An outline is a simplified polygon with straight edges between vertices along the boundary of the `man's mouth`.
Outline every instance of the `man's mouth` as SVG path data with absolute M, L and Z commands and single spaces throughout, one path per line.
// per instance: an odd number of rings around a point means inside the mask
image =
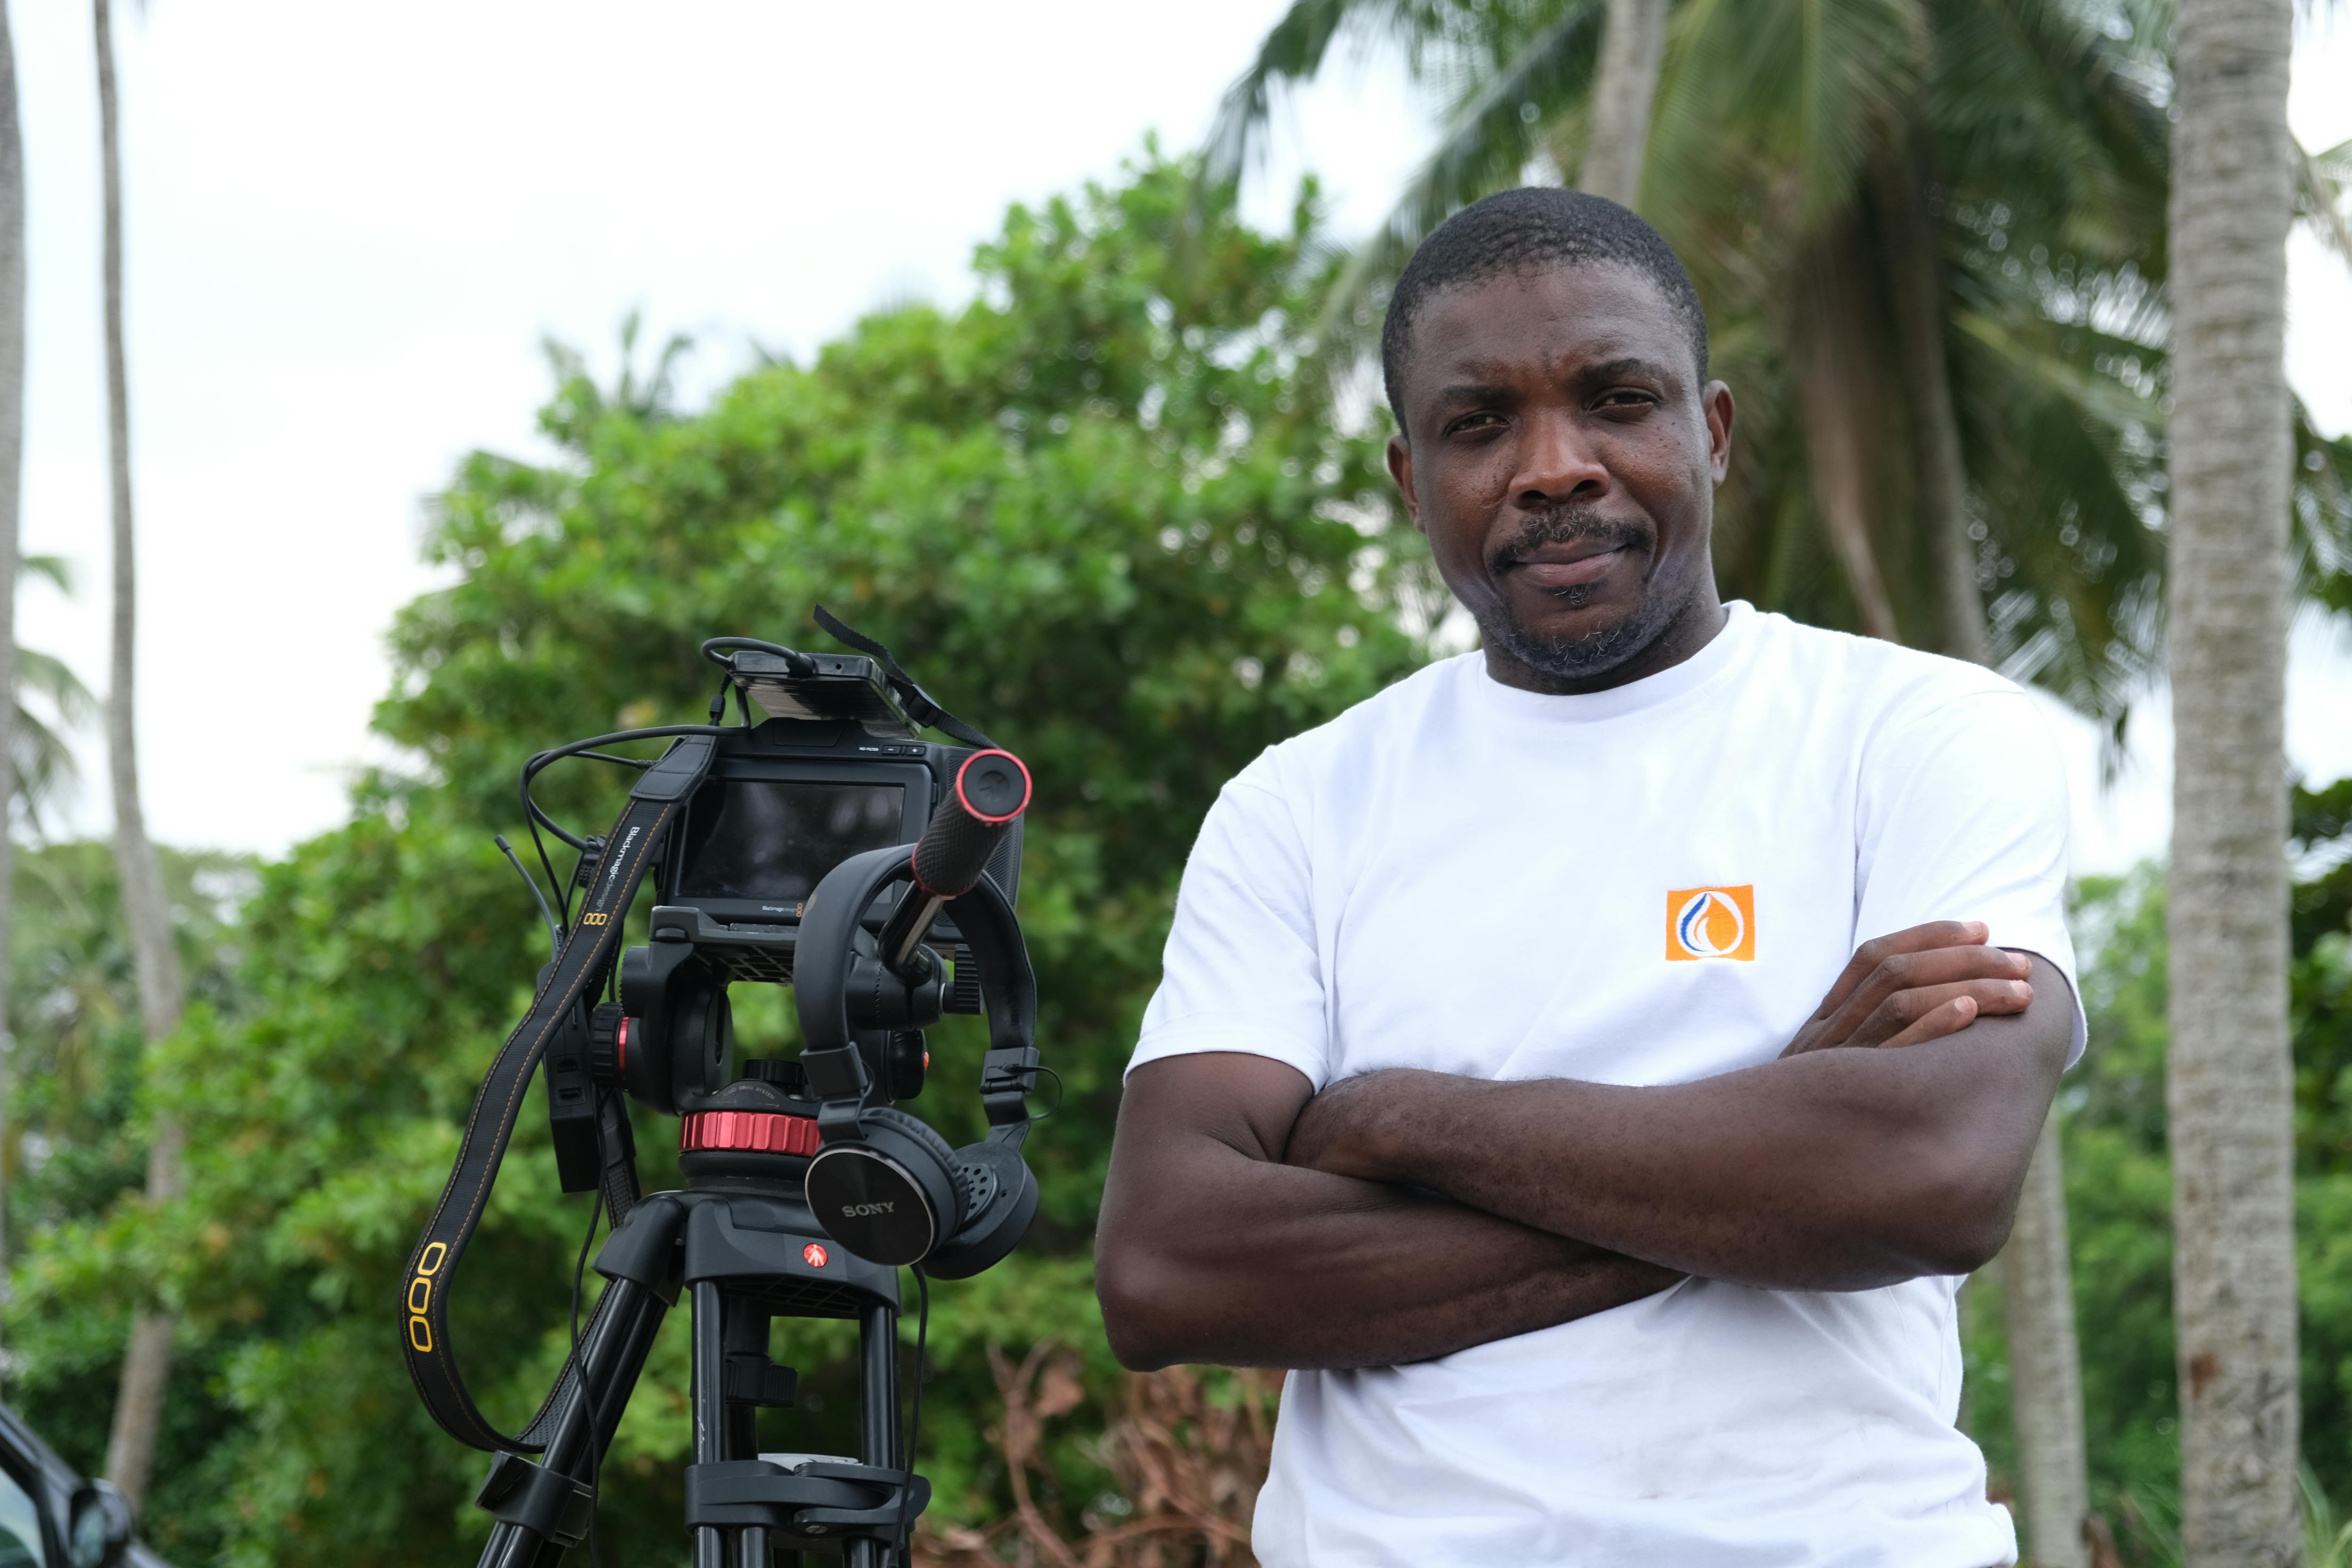
M 1631 546 L 1612 540 L 1590 539 L 1570 543 L 1546 544 L 1507 563 L 1506 569 L 1520 576 L 1529 586 L 1543 592 L 1559 592 L 1595 583 L 1607 574 Z
M 1609 576 L 1623 558 L 1637 552 L 1646 555 L 1656 544 L 1654 531 L 1633 520 L 1601 518 L 1580 507 L 1538 513 L 1525 519 L 1518 529 L 1489 556 L 1490 575 L 1498 583 L 1514 576 L 1533 591 L 1574 598 Z

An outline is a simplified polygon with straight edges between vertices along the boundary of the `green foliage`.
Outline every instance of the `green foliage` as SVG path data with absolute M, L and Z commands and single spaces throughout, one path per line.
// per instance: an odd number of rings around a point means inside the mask
M 74 1463 L 93 1472 L 101 1461 L 136 1271 L 146 1260 L 137 1199 L 145 1173 L 146 1115 L 151 1109 L 131 953 L 122 929 L 115 860 L 110 844 L 78 841 L 18 850 L 15 871 L 6 1139 L 0 1149 L 10 1244 L 29 1256 L 16 1272 L 7 1341 L 13 1360 L 9 1399 L 37 1414 L 41 1431 Z M 209 1031 L 242 1005 L 237 981 L 245 936 L 232 914 L 254 887 L 254 868 L 240 857 L 160 850 L 166 891 L 191 997 L 191 1031 Z M 210 1386 L 218 1362 L 200 1349 L 181 1380 L 187 1394 L 168 1411 L 169 1441 L 188 1456 L 201 1455 L 230 1418 Z M 160 1512 L 198 1506 L 211 1482 L 193 1471 L 161 1477 L 154 1500 Z
M 1190 173 L 1151 154 L 1120 185 L 1013 213 L 976 259 L 981 298 L 956 314 L 916 305 L 869 318 L 808 364 L 763 364 L 689 416 L 669 408 L 662 365 L 603 390 L 568 356 L 541 424 L 562 455 L 545 465 L 478 454 L 436 501 L 427 552 L 459 576 L 403 612 L 393 637 L 398 679 L 376 724 L 416 761 L 363 782 L 350 822 L 267 868 L 239 930 L 241 993 L 152 1053 L 146 1094 L 180 1106 L 191 1129 L 187 1199 L 163 1215 L 91 1187 L 20 1266 L 10 1331 L 26 1358 L 10 1390 L 37 1423 L 74 1426 L 66 1404 L 100 1411 L 139 1260 L 184 1317 L 172 1408 L 218 1417 L 164 1441 L 154 1533 L 184 1561 L 364 1567 L 461 1555 L 482 1527 L 468 1500 L 482 1461 L 430 1427 L 399 1365 L 394 1308 L 401 1263 L 446 1171 L 477 1078 L 524 1004 L 545 940 L 530 900 L 488 840 L 517 828 L 515 770 L 537 746 L 632 724 L 699 721 L 712 681 L 697 643 L 727 633 L 811 643 L 813 602 L 890 644 L 942 701 L 1025 756 L 1036 777 L 1022 909 L 1045 1003 L 1041 1037 L 1066 1093 L 1030 1146 L 1045 1184 L 1034 1247 L 981 1280 L 938 1288 L 924 1449 L 949 1519 L 1002 1509 L 985 1349 L 1055 1337 L 1091 1352 L 1108 1379 L 1087 1255 L 1121 1068 L 1153 980 L 1184 851 L 1217 787 L 1267 743 L 1319 721 L 1415 667 L 1425 650 L 1406 630 L 1430 591 L 1418 541 L 1391 515 L 1377 442 L 1339 434 L 1324 385 L 1299 368 L 1325 256 L 1310 187 L 1286 234 L 1249 232 L 1223 197 L 1192 227 Z M 493 1419 L 520 1426 L 554 1375 L 585 1199 L 561 1199 L 535 1099 L 457 1291 L 457 1344 Z M 658 1344 L 606 1474 L 605 1539 L 624 1557 L 677 1550 L 675 1468 L 686 1453 L 684 1337 L 674 1325 Z M 770 1418 L 775 1442 L 840 1451 L 855 1399 L 836 1325 L 780 1324 L 778 1354 L 803 1368 L 802 1407 Z M 920 1109 L 957 1142 L 974 1134 L 977 1035 L 967 1024 L 935 1036 L 938 1079 Z M 541 797 L 581 829 L 602 829 L 619 801 L 613 782 L 586 766 L 548 775 Z M 1052 1457 L 1079 1510 L 1105 1475 L 1076 1432 Z M 740 997 L 752 1049 L 789 1045 L 789 1008 Z M 675 1129 L 648 1118 L 638 1134 L 655 1184 Z

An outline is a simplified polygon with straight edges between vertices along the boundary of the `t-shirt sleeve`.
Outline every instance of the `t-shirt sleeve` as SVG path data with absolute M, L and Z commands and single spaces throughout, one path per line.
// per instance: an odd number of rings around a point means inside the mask
M 1866 757 L 1860 798 L 1855 942 L 1928 921 L 1950 920 L 1984 921 L 1993 945 L 2032 952 L 2052 963 L 2077 992 L 2074 955 L 2065 919 L 2069 804 L 2063 768 L 2047 722 L 2023 692 L 2011 689 L 1974 692 L 1940 703 L 1876 737 Z M 2087 1027 L 2075 994 L 2069 1066 L 2084 1050 Z
M 1324 981 L 1312 918 L 1307 851 L 1286 800 L 1245 775 L 1229 783 L 1207 816 L 1183 873 L 1159 990 L 1145 1012 L 1139 1042 L 1127 1070 L 1166 1057 L 1205 1052 L 1242 1052 L 1267 1057 L 1296 1068 L 1319 1090 L 1328 1078 L 1328 1034 Z

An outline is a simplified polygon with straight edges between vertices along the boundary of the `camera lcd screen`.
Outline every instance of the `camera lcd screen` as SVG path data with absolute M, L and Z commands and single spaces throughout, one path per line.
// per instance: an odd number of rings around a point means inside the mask
M 796 904 L 806 899 L 827 872 L 853 854 L 902 843 L 905 785 L 821 783 L 800 780 L 734 780 L 726 782 L 715 810 L 700 802 L 689 825 L 686 861 L 677 895 L 686 899 L 752 900 L 773 904 Z

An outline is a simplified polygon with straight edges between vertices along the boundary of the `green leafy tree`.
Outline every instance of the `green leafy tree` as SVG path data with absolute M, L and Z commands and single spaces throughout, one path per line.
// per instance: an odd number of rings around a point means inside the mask
M 14 1053 L 8 1064 L 10 1117 L 0 1144 L 0 1190 L 7 1194 L 7 1231 L 29 1254 L 15 1275 L 21 1300 L 8 1327 L 13 1378 L 7 1395 L 87 1469 L 101 1458 L 129 1316 L 121 1287 L 143 1246 L 124 1205 L 143 1188 L 151 1103 L 132 955 L 123 934 L 115 860 L 107 843 L 80 841 L 20 847 L 14 863 L 16 923 L 7 994 Z M 163 885 L 181 961 L 202 1016 L 236 1015 L 241 935 L 234 913 L 254 887 L 253 867 L 241 856 L 163 851 Z M 200 1506 L 220 1477 L 205 1475 L 202 1457 L 228 1420 L 225 1404 L 205 1391 L 220 1364 L 206 1354 L 183 1371 L 184 1397 L 166 1416 L 178 1460 L 149 1496 L 154 1539 L 182 1548 L 171 1521 L 182 1510 Z M 56 1310 L 61 1291 L 74 1305 Z
M 1191 172 L 1151 154 L 1121 184 L 1012 214 L 976 258 L 979 300 L 952 314 L 917 305 L 871 317 L 805 365 L 777 361 L 747 373 L 693 415 L 651 395 L 658 372 L 607 391 L 569 359 L 542 419 L 556 461 L 473 457 L 436 501 L 428 552 L 460 576 L 403 612 L 393 637 L 398 677 L 376 725 L 415 760 L 360 786 L 352 821 L 267 868 L 242 920 L 239 1011 L 201 1010 L 151 1061 L 143 1103 L 184 1113 L 187 1195 L 160 1213 L 120 1206 L 46 1237 L 19 1270 L 16 1322 L 52 1322 L 62 1339 L 110 1310 L 126 1258 L 152 1261 L 225 1423 L 196 1451 L 167 1427 L 154 1506 L 166 1543 L 226 1563 L 393 1564 L 461 1555 L 482 1523 L 467 1504 L 481 1462 L 429 1426 L 399 1364 L 392 1307 L 405 1252 L 445 1175 L 478 1075 L 527 998 L 545 933 L 488 836 L 516 829 L 515 770 L 538 745 L 627 724 L 698 720 L 713 682 L 696 645 L 721 633 L 811 642 L 813 602 L 889 643 L 940 699 L 1025 757 L 1036 777 L 1021 910 L 1045 1004 L 1040 1038 L 1064 1083 L 1060 1109 L 1030 1142 L 1045 1196 L 1031 1247 L 980 1281 L 938 1288 L 923 1443 L 943 1519 L 989 1518 L 1005 1506 L 988 1352 L 1057 1339 L 1086 1352 L 1085 1376 L 1116 1387 L 1091 1299 L 1090 1235 L 1121 1069 L 1152 984 L 1184 853 L 1216 789 L 1264 746 L 1328 717 L 1418 665 L 1432 590 L 1417 540 L 1391 512 L 1377 442 L 1343 433 L 1304 351 L 1328 270 L 1311 187 L 1286 233 L 1252 233 L 1222 196 L 1190 227 Z M 458 1347 L 494 1417 L 519 1423 L 554 1375 L 585 1200 L 561 1198 L 534 1105 L 457 1292 Z M 675 1552 L 686 1427 L 683 1332 L 658 1344 L 605 1478 L 607 1544 L 625 1556 Z M 819 1450 L 845 1436 L 854 1385 L 832 1326 L 782 1327 L 777 1353 L 804 1369 L 803 1403 L 773 1432 Z M 978 1036 L 967 1021 L 934 1035 L 935 1081 L 920 1109 L 955 1141 L 975 1135 Z M 588 769 L 548 775 L 541 797 L 566 819 L 600 829 L 617 806 L 616 785 Z M 1049 1467 L 1072 1517 L 1109 1484 L 1077 1422 Z M 791 1044 L 784 998 L 737 990 L 749 1049 Z M 56 1414 L 50 1363 L 33 1351 L 16 1384 L 36 1420 Z M 656 1184 L 675 1125 L 646 1120 L 638 1140 Z M 203 1476 L 205 1496 L 170 1489 L 180 1472 Z

